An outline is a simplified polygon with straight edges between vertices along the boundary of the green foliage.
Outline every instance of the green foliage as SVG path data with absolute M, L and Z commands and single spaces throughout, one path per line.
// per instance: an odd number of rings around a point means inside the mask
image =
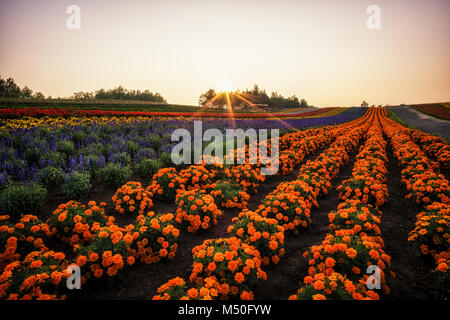
M 75 154 L 75 150 L 73 142 L 68 140 L 62 140 L 57 142 L 57 151 L 66 155 L 66 158 Z
M 100 180 L 109 187 L 116 188 L 124 184 L 128 181 L 132 174 L 131 170 L 129 166 L 122 167 L 118 164 L 113 163 L 109 163 L 108 165 L 100 170 L 99 175 Z
M 0 194 L 0 212 L 3 214 L 9 214 L 12 218 L 16 218 L 23 214 L 30 214 L 34 213 L 42 207 L 46 198 L 47 194 L 46 188 L 38 184 L 22 185 L 13 184 L 6 187 Z
M 91 177 L 89 173 L 84 173 L 75 171 L 71 176 L 67 177 L 65 182 L 63 186 L 63 189 L 66 195 L 72 200 L 77 200 L 85 197 L 92 187 L 91 182 Z
M 36 147 L 28 148 L 25 151 L 25 159 L 26 159 L 28 163 L 32 164 L 37 162 L 41 157 L 41 153 L 38 147 L 34 146 Z
M 64 175 L 62 169 L 55 167 L 50 166 L 45 168 L 44 168 L 39 171 L 39 182 L 48 187 L 58 185 L 64 181 Z
M 142 91 L 138 90 L 127 89 L 123 86 L 119 86 L 112 89 L 105 90 L 103 88 L 94 92 L 84 92 L 82 91 L 78 92 L 74 92 L 73 97 L 75 99 L 87 99 L 85 100 L 93 99 L 106 100 L 110 99 L 117 100 L 133 100 L 154 102 L 161 103 L 167 103 L 167 101 L 162 97 L 160 93 L 154 93 L 147 90 Z
M 139 146 L 136 142 L 130 141 L 128 141 L 127 144 L 128 153 L 133 157 L 137 154 L 139 150 Z
M 158 135 L 153 135 L 148 138 L 154 149 L 155 148 L 157 151 L 160 148 L 161 144 L 161 140 L 162 140 L 160 136 Z
M 401 124 L 406 127 L 413 129 L 415 129 L 416 128 L 406 122 L 397 115 L 393 110 L 387 109 L 389 117 L 393 120 Z
M 162 152 L 160 156 L 160 157 L 159 161 L 163 164 L 164 167 L 169 167 L 174 166 L 174 164 L 171 158 L 171 154 L 170 153 Z
M 151 179 L 156 172 L 161 168 L 163 167 L 163 165 L 160 161 L 151 159 L 143 159 L 137 166 L 136 168 L 139 175 L 143 178 L 147 179 Z

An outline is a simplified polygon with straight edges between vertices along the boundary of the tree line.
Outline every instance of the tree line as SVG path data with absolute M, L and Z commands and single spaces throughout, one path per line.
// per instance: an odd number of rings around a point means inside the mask
M 252 89 L 247 89 L 243 91 L 239 90 L 228 92 L 217 92 L 213 89 L 209 89 L 200 95 L 199 100 L 199 105 L 212 108 L 224 108 L 230 105 L 234 109 L 252 108 L 252 104 L 264 104 L 270 107 L 295 108 L 308 107 L 308 102 L 304 99 L 299 100 L 297 96 L 293 95 L 287 98 L 276 92 L 272 92 L 269 96 L 264 89 L 260 89 L 256 83 Z
M 158 92 L 154 93 L 147 90 L 131 90 L 121 86 L 119 86 L 112 89 L 100 89 L 94 92 L 84 92 L 82 91 L 74 92 L 70 98 L 79 100 L 79 99 L 122 100 L 128 100 L 147 101 L 161 103 L 167 103 L 166 99 Z M 45 99 L 45 95 L 40 92 L 33 93 L 33 90 L 26 86 L 20 88 L 15 82 L 13 78 L 3 79 L 0 75 L 0 98 L 44 99 Z M 46 98 L 50 99 L 53 97 L 49 96 Z
M 123 86 L 119 86 L 112 89 L 100 89 L 94 92 L 86 92 L 80 91 L 73 94 L 72 98 L 77 99 L 97 99 L 120 100 L 130 100 L 145 101 L 161 103 L 167 103 L 166 98 L 162 97 L 160 93 L 156 92 L 156 93 L 151 92 L 147 89 L 142 91 L 140 90 L 127 89 Z
M 37 92 L 33 94 L 33 90 L 26 86 L 20 88 L 15 82 L 13 78 L 3 79 L 0 75 L 0 98 L 17 98 L 32 99 L 30 98 L 39 99 L 44 99 L 45 97 L 41 92 Z

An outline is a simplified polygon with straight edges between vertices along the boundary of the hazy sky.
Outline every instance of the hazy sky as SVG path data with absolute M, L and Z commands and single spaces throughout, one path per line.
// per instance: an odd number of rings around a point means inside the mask
M 150 0 L 146 1 L 120 0 L 0 0 L 0 76 L 14 78 L 18 84 L 54 97 L 69 96 L 75 91 L 91 91 L 101 88 L 111 88 L 120 84 L 132 89 L 146 89 L 159 92 L 171 103 L 197 104 L 199 95 L 209 88 L 219 89 L 228 81 L 233 88 L 251 88 L 255 82 L 268 91 L 277 91 L 286 96 L 294 94 L 317 106 L 344 106 L 359 105 L 363 99 L 376 104 L 390 104 L 450 101 L 450 0 L 341 0 L 315 1 L 285 0 Z M 81 30 L 70 30 L 66 27 L 67 7 L 74 4 L 81 8 Z M 372 4 L 381 7 L 381 30 L 369 30 L 365 24 L 369 16 L 365 10 Z

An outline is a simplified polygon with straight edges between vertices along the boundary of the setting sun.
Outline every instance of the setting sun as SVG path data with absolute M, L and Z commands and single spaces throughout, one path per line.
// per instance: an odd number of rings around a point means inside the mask
M 229 92 L 233 91 L 233 89 L 231 84 L 228 80 L 224 82 L 219 89 L 219 91 L 224 92 Z

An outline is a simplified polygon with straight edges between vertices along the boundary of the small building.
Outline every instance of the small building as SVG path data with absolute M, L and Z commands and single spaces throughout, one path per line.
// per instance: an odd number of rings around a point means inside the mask
M 252 106 L 256 108 L 263 109 L 267 112 L 269 112 L 269 105 L 267 104 L 253 104 Z

